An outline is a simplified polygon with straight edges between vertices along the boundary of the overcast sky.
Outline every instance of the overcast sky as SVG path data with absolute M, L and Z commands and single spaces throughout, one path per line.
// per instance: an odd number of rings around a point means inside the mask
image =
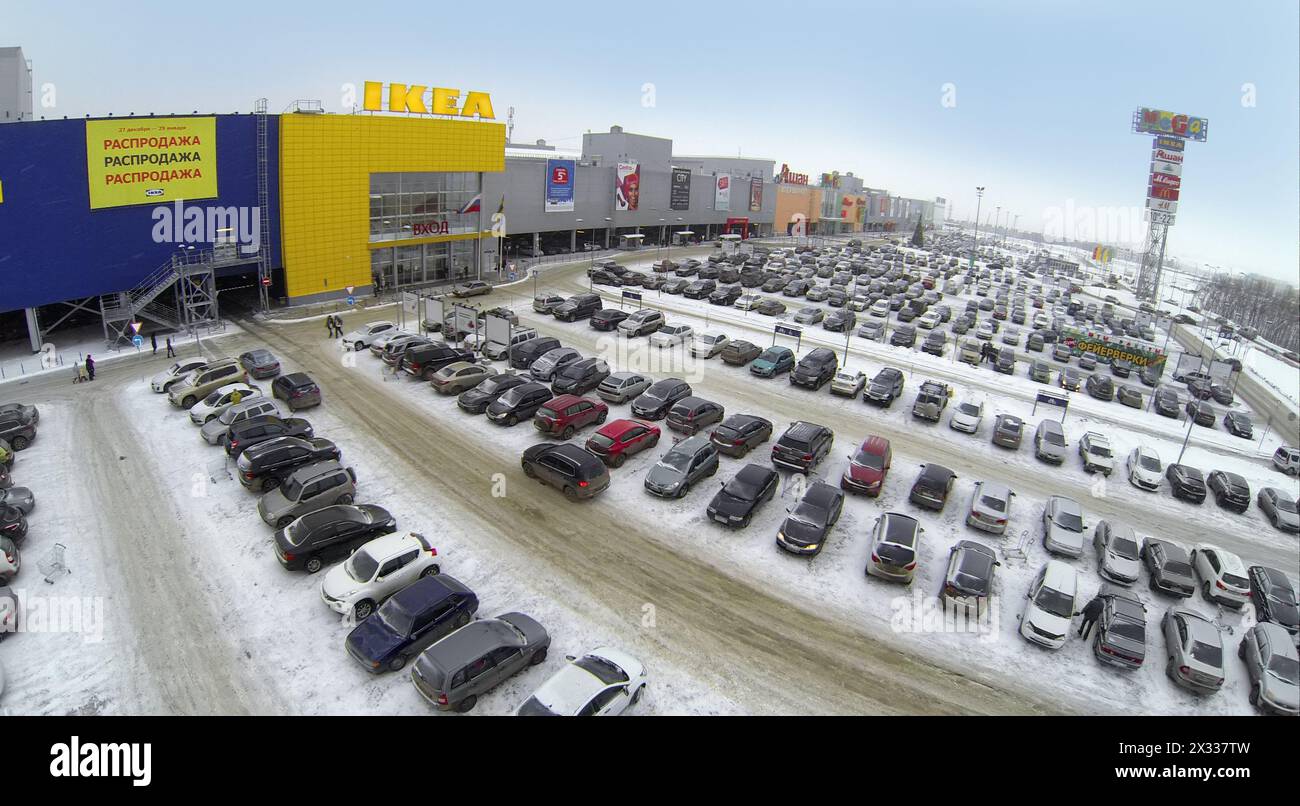
M 764 156 L 800 172 L 852 171 L 870 186 L 917 198 L 947 197 L 957 218 L 974 218 L 977 184 L 987 187 L 980 216 L 1018 214 L 1021 229 L 1086 234 L 1100 224 L 1104 241 L 1140 240 L 1150 140 L 1130 132 L 1135 107 L 1157 107 L 1209 119 L 1208 142 L 1188 144 L 1178 218 L 1168 240 L 1171 254 L 1296 281 L 1300 270 L 1300 54 L 1300 5 L 1292 0 L 1172 3 L 1019 1 L 867 3 L 564 3 L 258 2 L 231 0 L 210 4 L 6 0 L 0 7 L 0 46 L 21 45 L 34 66 L 38 116 L 249 111 L 259 96 L 278 112 L 297 99 L 321 99 L 327 111 L 343 111 L 345 85 L 371 80 L 490 91 L 499 120 L 515 108 L 515 141 L 538 139 L 577 149 L 583 132 L 618 124 L 630 131 L 673 138 L 676 153 Z

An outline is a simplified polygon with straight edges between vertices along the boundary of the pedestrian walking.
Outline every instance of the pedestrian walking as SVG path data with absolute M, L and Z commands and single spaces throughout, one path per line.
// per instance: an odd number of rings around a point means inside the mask
M 158 345 L 157 344 L 156 333 L 151 333 L 151 342 L 152 354 L 156 356 L 157 349 Z
M 333 315 L 327 315 L 325 321 L 327 328 L 327 338 L 333 339 L 335 335 L 333 319 Z
M 87 354 L 85 364 L 88 380 L 93 381 L 95 377 L 95 363 L 91 355 Z
M 343 329 L 343 324 L 340 315 L 333 315 L 336 337 L 341 339 L 344 334 Z
M 1079 630 L 1079 635 L 1086 640 L 1091 632 L 1093 626 L 1098 619 L 1104 607 L 1104 601 L 1103 596 L 1099 595 L 1095 597 L 1086 605 L 1081 613 L 1083 617 Z M 1079 612 L 1074 615 L 1080 615 Z
M 171 337 L 166 337 L 166 345 L 167 357 L 175 357 L 176 353 L 173 346 Z

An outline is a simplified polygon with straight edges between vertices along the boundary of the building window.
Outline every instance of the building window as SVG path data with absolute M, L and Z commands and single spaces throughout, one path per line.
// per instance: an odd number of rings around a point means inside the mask
M 475 172 L 449 173 L 376 173 L 370 175 L 370 241 L 375 242 L 477 232 L 479 227 L 479 212 L 460 213 L 481 190 L 481 175 Z

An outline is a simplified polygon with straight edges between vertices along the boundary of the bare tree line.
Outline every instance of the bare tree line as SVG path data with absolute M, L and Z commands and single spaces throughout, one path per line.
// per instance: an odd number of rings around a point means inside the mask
M 1225 317 L 1239 327 L 1248 326 L 1258 331 L 1259 336 L 1287 350 L 1300 352 L 1300 295 L 1295 287 L 1285 283 L 1256 275 L 1235 275 L 1220 273 L 1215 275 L 1202 287 L 1201 310 Z

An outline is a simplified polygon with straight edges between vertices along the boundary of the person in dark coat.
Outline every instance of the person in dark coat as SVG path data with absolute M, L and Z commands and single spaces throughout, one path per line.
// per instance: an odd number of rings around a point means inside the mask
M 152 354 L 156 355 L 157 348 L 157 344 L 156 333 L 151 333 L 151 342 Z
M 92 357 L 88 353 L 85 363 L 88 379 L 93 382 L 95 376 L 95 363 Z
M 176 353 L 172 343 L 172 339 L 170 337 L 166 337 L 166 343 L 167 357 L 175 357 Z
M 1100 595 L 1095 597 L 1086 605 L 1081 613 L 1083 617 L 1079 630 L 1079 634 L 1082 638 L 1087 639 L 1089 634 L 1104 608 L 1104 598 Z

